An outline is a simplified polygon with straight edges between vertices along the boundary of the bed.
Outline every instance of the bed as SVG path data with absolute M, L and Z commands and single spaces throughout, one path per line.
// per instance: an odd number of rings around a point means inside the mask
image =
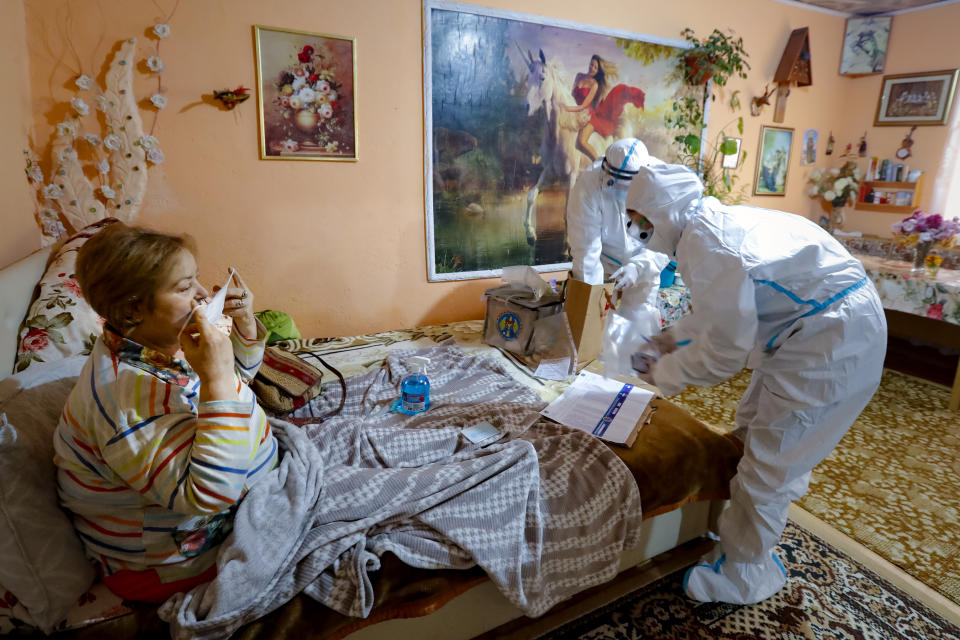
M 481 570 L 428 570 L 409 567 L 387 554 L 374 580 L 375 604 L 367 619 L 352 618 L 334 612 L 302 594 L 270 614 L 238 631 L 235 638 L 309 637 L 318 639 L 412 637 L 472 638 L 524 615 L 503 597 Z M 656 399 L 656 411 L 631 448 L 610 446 L 631 472 L 640 490 L 643 517 L 638 545 L 622 554 L 620 569 L 635 566 L 704 534 L 726 503 L 729 479 L 734 475 L 741 452 L 738 441 L 721 428 L 703 423 L 666 399 Z M 568 383 L 538 379 L 517 359 L 482 343 L 482 320 L 470 321 L 351 337 L 285 341 L 278 346 L 309 360 L 317 353 L 349 378 L 379 369 L 392 352 L 456 344 L 456 349 L 493 360 L 505 375 L 533 390 L 545 403 L 557 397 Z M 76 603 L 56 628 L 74 637 L 131 638 L 166 631 L 153 607 L 122 602 L 97 582 Z M 4 370 L 11 368 L 19 324 L 36 283 L 43 274 L 48 252 L 39 252 L 0 271 L 0 291 L 4 312 L 0 349 Z M 29 629 L 30 614 L 10 591 L 0 587 L 0 633 Z

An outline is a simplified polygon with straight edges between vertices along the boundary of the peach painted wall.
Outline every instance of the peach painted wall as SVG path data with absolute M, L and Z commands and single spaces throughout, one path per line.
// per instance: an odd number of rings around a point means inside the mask
M 156 130 L 168 161 L 150 171 L 150 184 L 139 222 L 165 231 L 189 231 L 200 241 L 201 278 L 215 284 L 228 265 L 235 265 L 257 294 L 257 307 L 290 311 L 306 336 L 345 335 L 483 316 L 480 294 L 495 281 L 427 283 L 425 263 L 421 6 L 420 0 L 369 0 L 347 3 L 336 0 L 204 0 L 181 3 L 170 23 L 173 34 L 162 46 L 168 102 Z M 753 197 L 750 203 L 814 216 L 816 203 L 806 196 L 805 178 L 810 168 L 799 166 L 798 142 L 805 128 L 821 131 L 821 149 L 831 128 L 841 147 L 871 121 L 879 79 L 854 80 L 836 75 L 844 18 L 764 0 L 718 3 L 711 0 L 677 0 L 663 4 L 624 2 L 620 0 L 487 0 L 483 5 L 672 38 L 688 25 L 704 36 L 715 26 L 734 29 L 743 35 L 753 68 L 748 81 L 733 80 L 713 107 L 711 134 L 734 117 L 725 103 L 732 91 L 740 89 L 745 121 L 744 147 L 750 155 L 739 173 L 743 184 L 752 185 L 760 124 L 772 124 L 772 107 L 754 119 L 745 105 L 771 80 L 792 28 L 810 26 L 814 85 L 791 93 L 783 126 L 796 128 L 786 197 Z M 359 163 L 259 161 L 255 99 L 227 113 L 201 103 L 201 96 L 221 87 L 255 84 L 251 27 L 255 24 L 355 36 L 358 50 Z M 146 31 L 175 0 L 24 0 L 26 30 L 13 42 L 29 42 L 32 124 L 40 140 L 48 140 L 58 116 L 53 103 L 70 97 L 66 88 L 79 69 L 101 75 L 106 56 L 118 40 L 136 34 L 146 55 Z M 890 59 L 907 70 L 948 67 L 943 52 L 927 52 L 932 65 L 898 37 L 904 32 L 918 35 L 947 16 L 956 18 L 956 6 L 896 18 Z M 944 127 L 918 138 L 918 151 L 935 155 L 943 139 Z M 0 265 L 28 254 L 24 243 L 0 245 Z M 22 227 L 28 213 L 7 208 L 3 224 Z M 879 136 L 870 135 L 871 151 L 880 149 Z M 897 51 L 910 51 L 907 63 L 897 59 Z M 144 81 L 136 93 L 145 94 L 151 86 Z M 10 191 L 21 187 L 8 177 Z M 11 54 L 10 39 L 1 45 Z
M 907 13 L 894 16 L 884 74 L 900 74 L 960 68 L 960 47 L 956 46 L 957 28 L 960 23 L 960 2 L 926 10 Z M 868 156 L 892 158 L 910 128 L 905 126 L 872 127 L 881 88 L 882 75 L 845 79 L 853 88 L 845 92 L 843 112 L 848 115 L 841 129 L 854 144 L 866 130 L 868 143 Z M 906 160 L 911 169 L 922 169 L 925 174 L 920 203 L 921 208 L 929 208 L 938 167 L 941 163 L 949 127 L 945 126 L 919 126 L 913 135 L 913 156 Z M 891 236 L 890 226 L 906 215 L 853 210 L 848 212 L 846 227 L 881 236 Z M 954 109 L 959 109 L 956 95 Z M 861 165 L 865 167 L 868 161 L 861 161 Z
M 4 143 L 0 152 L 0 193 L 4 194 L 0 225 L 0 266 L 4 266 L 17 260 L 40 247 L 39 233 L 33 215 L 33 206 L 29 188 L 24 175 L 24 151 L 27 147 L 31 125 L 31 97 L 29 72 L 30 62 L 26 37 L 24 6 L 22 0 L 4 0 L 0 5 L 0 41 L 3 51 L 0 61 L 0 86 L 5 87 L 1 101 L 3 117 L 0 121 L 0 139 Z

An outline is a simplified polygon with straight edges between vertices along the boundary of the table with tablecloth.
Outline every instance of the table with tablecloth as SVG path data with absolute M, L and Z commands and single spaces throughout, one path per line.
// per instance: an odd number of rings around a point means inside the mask
M 907 337 L 916 337 L 955 348 L 960 347 L 960 270 L 940 269 L 934 276 L 925 271 L 917 271 L 907 262 L 860 254 L 852 254 L 862 262 L 867 273 L 874 283 L 886 310 L 921 317 L 925 321 L 902 322 L 902 317 L 887 315 L 892 334 L 905 333 Z M 960 365 L 958 367 L 951 393 L 950 410 L 960 409 Z

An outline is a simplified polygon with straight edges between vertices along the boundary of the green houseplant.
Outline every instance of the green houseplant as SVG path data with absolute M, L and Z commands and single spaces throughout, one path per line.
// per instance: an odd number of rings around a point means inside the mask
M 681 52 L 680 62 L 684 78 L 691 84 L 701 85 L 712 79 L 715 85 L 724 86 L 730 76 L 737 75 L 745 80 L 746 70 L 751 68 L 746 59 L 748 55 L 743 46 L 743 38 L 735 35 L 731 29 L 729 35 L 717 29 L 704 39 L 698 38 L 692 29 L 686 28 L 681 33 L 685 40 L 694 46 Z

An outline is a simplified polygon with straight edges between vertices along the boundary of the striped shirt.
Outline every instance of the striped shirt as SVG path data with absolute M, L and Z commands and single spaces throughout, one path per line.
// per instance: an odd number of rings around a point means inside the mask
M 249 341 L 234 330 L 231 337 L 235 356 L 239 401 L 199 402 L 200 379 L 186 361 L 161 354 L 122 337 L 105 327 L 67 400 L 54 437 L 60 501 L 73 515 L 73 523 L 90 557 L 99 562 L 106 576 L 122 569 L 138 571 L 154 568 L 165 583 L 199 574 L 214 563 L 218 546 L 232 528 L 233 508 L 251 486 L 278 462 L 277 443 L 248 383 L 256 373 L 263 356 L 266 332 L 258 321 L 258 338 Z

